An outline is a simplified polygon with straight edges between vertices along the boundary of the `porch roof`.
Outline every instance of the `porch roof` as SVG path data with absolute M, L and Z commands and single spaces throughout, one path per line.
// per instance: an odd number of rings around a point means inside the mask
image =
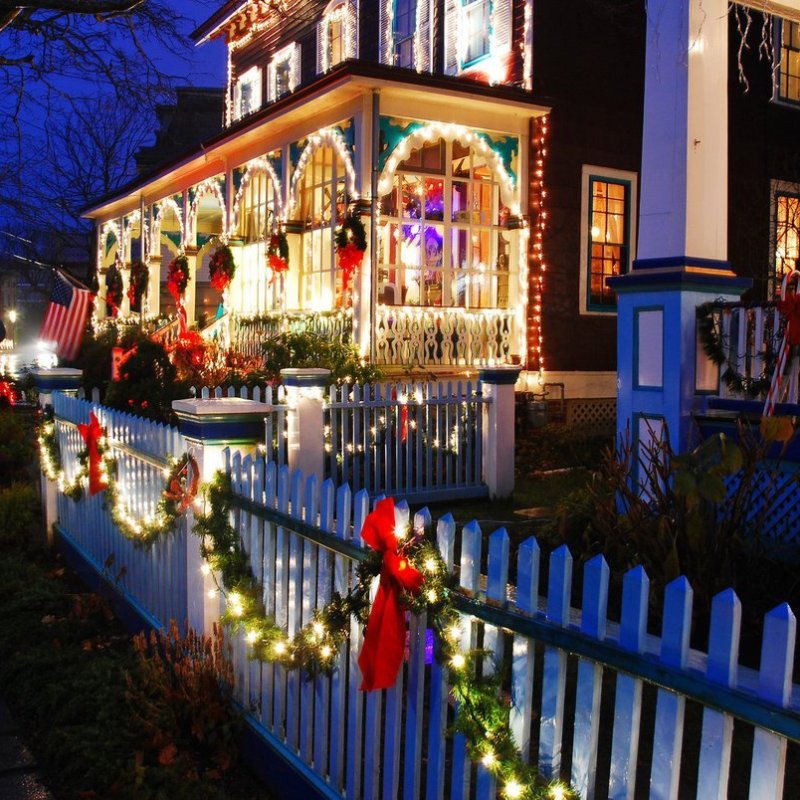
M 527 91 L 513 86 L 490 86 L 455 77 L 431 75 L 362 61 L 347 61 L 292 93 L 243 119 L 186 153 L 133 180 L 113 193 L 84 208 L 82 217 L 103 221 L 123 215 L 138 207 L 141 199 L 148 203 L 157 202 L 182 188 L 249 161 L 268 129 L 271 136 L 319 116 L 333 106 L 343 105 L 376 89 L 387 96 L 402 96 L 412 108 L 416 99 L 464 105 L 465 100 L 473 112 L 483 112 L 487 120 L 495 119 L 499 110 L 518 119 L 531 119 L 550 112 L 549 102 Z

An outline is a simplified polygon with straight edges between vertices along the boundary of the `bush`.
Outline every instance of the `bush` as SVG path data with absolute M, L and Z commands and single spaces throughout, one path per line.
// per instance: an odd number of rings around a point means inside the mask
M 40 502 L 34 487 L 28 484 L 14 483 L 9 486 L 0 490 L 0 546 L 21 549 L 27 549 L 40 522 Z
M 314 332 L 305 331 L 284 333 L 272 336 L 263 343 L 264 367 L 270 380 L 274 383 L 280 383 L 280 370 L 286 368 L 325 368 L 331 370 L 331 383 L 374 383 L 382 378 L 382 372 L 376 366 L 362 362 L 357 349 L 352 343 L 327 337 Z
M 0 486 L 10 484 L 15 481 L 19 480 L 27 474 L 32 478 L 33 474 L 32 469 L 36 462 L 32 419 L 19 409 L 3 408 L 0 412 Z

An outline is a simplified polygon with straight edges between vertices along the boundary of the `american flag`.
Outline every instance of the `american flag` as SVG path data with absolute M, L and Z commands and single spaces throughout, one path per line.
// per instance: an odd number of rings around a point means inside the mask
M 87 318 L 94 297 L 90 290 L 78 287 L 60 271 L 56 270 L 55 281 L 49 304 L 46 311 L 39 338 L 49 346 L 53 346 L 60 359 L 71 360 L 77 357 L 83 340 Z

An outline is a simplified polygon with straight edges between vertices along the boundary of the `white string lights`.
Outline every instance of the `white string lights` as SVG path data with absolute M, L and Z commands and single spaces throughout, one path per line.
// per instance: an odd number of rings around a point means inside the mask
M 357 178 L 356 171 L 346 144 L 343 137 L 339 131 L 333 128 L 324 128 L 309 136 L 291 179 L 288 212 L 294 211 L 297 206 L 297 186 L 302 178 L 309 161 L 319 147 L 327 144 L 334 148 L 344 165 L 347 177 L 348 193 L 351 200 L 358 200 L 360 196 L 357 187 Z
M 205 196 L 210 194 L 215 196 L 221 210 L 222 221 L 220 238 L 223 242 L 227 241 L 228 233 L 225 223 L 226 212 L 224 194 L 218 180 L 214 177 L 205 180 L 196 187 L 196 193 L 191 205 L 187 222 L 185 235 L 183 243 L 184 247 L 195 244 L 194 240 L 197 233 L 196 227 L 200 201 Z

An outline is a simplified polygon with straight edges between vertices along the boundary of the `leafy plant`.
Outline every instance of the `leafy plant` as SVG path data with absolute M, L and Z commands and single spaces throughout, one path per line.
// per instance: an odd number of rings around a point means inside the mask
M 30 544 L 39 520 L 39 500 L 33 486 L 21 483 L 12 483 L 11 485 L 0 490 L 0 518 L 3 522 L 0 526 L 0 546 L 21 549 L 26 549 Z
M 330 379 L 332 383 L 372 383 L 381 379 L 383 373 L 377 367 L 362 360 L 355 345 L 348 341 L 333 339 L 311 331 L 280 333 L 263 342 L 264 368 L 268 377 L 274 383 L 280 382 L 280 370 L 286 368 L 325 368 L 331 371 Z
M 16 480 L 20 480 L 36 461 L 32 430 L 33 422 L 20 411 L 7 407 L 0 409 L 0 486 L 10 484 Z

